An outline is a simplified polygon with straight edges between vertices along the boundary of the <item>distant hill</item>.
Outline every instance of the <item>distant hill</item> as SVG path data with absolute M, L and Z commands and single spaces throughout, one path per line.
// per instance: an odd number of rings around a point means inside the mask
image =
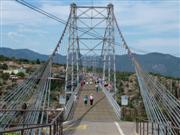
M 144 69 L 149 72 L 158 73 L 166 76 L 179 77 L 180 77 L 180 58 L 176 57 L 173 56 L 168 54 L 154 53 L 151 53 L 143 55 L 136 54 L 135 56 L 138 61 L 139 61 L 143 68 Z M 122 71 L 134 71 L 134 69 L 133 65 L 130 60 L 128 56 L 126 55 L 122 55 L 124 56 L 116 56 L 116 63 L 117 69 L 121 70 Z
M 159 73 L 163 75 L 176 77 L 180 77 L 180 58 L 167 54 L 155 53 L 148 53 L 150 54 L 141 55 L 137 54 L 135 55 L 145 70 L 150 72 Z M 38 59 L 43 60 L 47 60 L 49 56 L 38 53 L 31 50 L 25 49 L 16 49 L 4 48 L 0 48 L 0 54 L 8 57 L 23 58 L 31 60 L 35 60 Z M 134 70 L 133 64 L 131 62 L 128 56 L 126 55 L 117 55 L 116 58 L 116 69 L 120 71 L 124 71 L 133 72 Z M 66 64 L 66 56 L 58 55 L 55 59 L 55 61 L 60 63 L 61 64 Z M 102 63 L 99 63 L 99 65 L 102 65 Z
M 39 60 L 43 61 L 47 60 L 49 56 L 47 55 L 41 54 L 28 49 L 16 49 L 4 48 L 0 48 L 0 55 L 3 55 L 9 57 L 13 57 L 21 59 L 21 58 L 31 60 L 35 60 L 39 59 Z M 66 57 L 61 55 L 57 55 L 59 56 L 55 57 L 55 61 L 57 61 L 62 64 L 65 64 L 66 62 Z

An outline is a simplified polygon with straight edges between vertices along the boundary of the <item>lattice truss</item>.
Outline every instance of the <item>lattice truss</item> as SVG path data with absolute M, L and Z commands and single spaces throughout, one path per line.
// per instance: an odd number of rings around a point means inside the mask
M 116 79 L 115 72 L 116 70 L 115 65 L 115 61 L 114 32 L 114 28 L 113 9 L 113 5 L 110 4 L 106 7 L 95 7 L 77 6 L 74 4 L 71 5 L 71 10 L 68 30 L 69 34 L 68 52 L 66 74 L 66 85 L 65 90 L 67 94 L 72 93 L 76 87 L 79 81 L 79 77 L 80 67 L 88 67 L 92 66 L 95 73 L 96 68 L 103 68 L 103 80 L 105 81 L 112 82 L 115 87 L 116 85 Z M 101 62 L 103 65 L 99 66 Z M 99 36 L 93 36 L 97 34 Z

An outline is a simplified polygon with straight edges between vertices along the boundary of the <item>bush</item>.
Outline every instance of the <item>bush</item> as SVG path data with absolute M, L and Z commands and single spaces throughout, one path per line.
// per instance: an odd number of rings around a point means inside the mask
M 2 76 L 3 81 L 4 80 L 8 80 L 10 76 L 9 73 L 3 73 Z
M 36 61 L 36 64 L 40 64 L 40 60 L 38 58 Z
M 18 76 L 22 78 L 26 77 L 24 76 L 26 75 L 22 72 L 18 72 L 20 73 L 17 73 L 17 77 Z
M 30 60 L 22 58 L 22 59 L 17 60 L 21 63 L 28 63 L 26 64 L 30 63 Z
M 11 75 L 15 75 L 14 71 L 13 73 L 12 71 Z
M 9 60 L 9 58 L 2 55 L 0 55 L 0 61 L 5 61 Z
M 5 64 L 0 64 L 0 69 L 7 70 L 8 69 L 8 65 L 4 63 Z

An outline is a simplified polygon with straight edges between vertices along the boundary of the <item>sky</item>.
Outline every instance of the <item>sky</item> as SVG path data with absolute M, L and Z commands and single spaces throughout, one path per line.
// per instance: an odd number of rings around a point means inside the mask
M 180 57 L 180 0 L 113 0 L 49 0 L 24 0 L 31 4 L 36 6 L 50 13 L 51 13 L 66 21 L 69 14 L 70 4 L 73 2 L 79 5 L 96 5 L 105 6 L 111 2 L 114 6 L 114 11 L 119 25 L 130 48 L 133 52 L 140 53 L 144 53 L 157 52 L 174 55 L 175 56 Z M 38 13 L 24 6 L 12 0 L 0 0 L 0 24 L 1 28 L 0 43 L 0 47 L 7 47 L 15 49 L 22 49 L 26 48 L 44 54 L 51 54 L 57 43 L 61 35 L 64 28 L 64 25 Z

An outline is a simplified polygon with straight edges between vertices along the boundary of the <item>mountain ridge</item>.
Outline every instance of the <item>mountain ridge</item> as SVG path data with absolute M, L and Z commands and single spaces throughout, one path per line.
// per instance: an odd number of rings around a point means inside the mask
M 178 57 L 173 56 L 169 54 L 166 54 L 155 52 L 151 53 L 145 54 L 135 54 L 135 56 L 141 64 L 145 70 L 150 72 L 159 73 L 163 75 L 176 77 L 180 77 L 180 58 Z M 33 51 L 29 49 L 14 49 L 2 47 L 0 49 L 0 55 L 3 55 L 8 57 L 23 58 L 31 60 L 41 59 L 39 60 L 44 61 L 48 59 L 49 55 L 41 54 L 37 52 Z M 134 68 L 131 62 L 129 57 L 126 55 L 116 55 L 116 69 L 119 71 L 123 71 L 134 72 Z M 61 64 L 66 64 L 66 56 L 64 56 L 59 54 L 55 57 L 55 61 L 57 61 Z

